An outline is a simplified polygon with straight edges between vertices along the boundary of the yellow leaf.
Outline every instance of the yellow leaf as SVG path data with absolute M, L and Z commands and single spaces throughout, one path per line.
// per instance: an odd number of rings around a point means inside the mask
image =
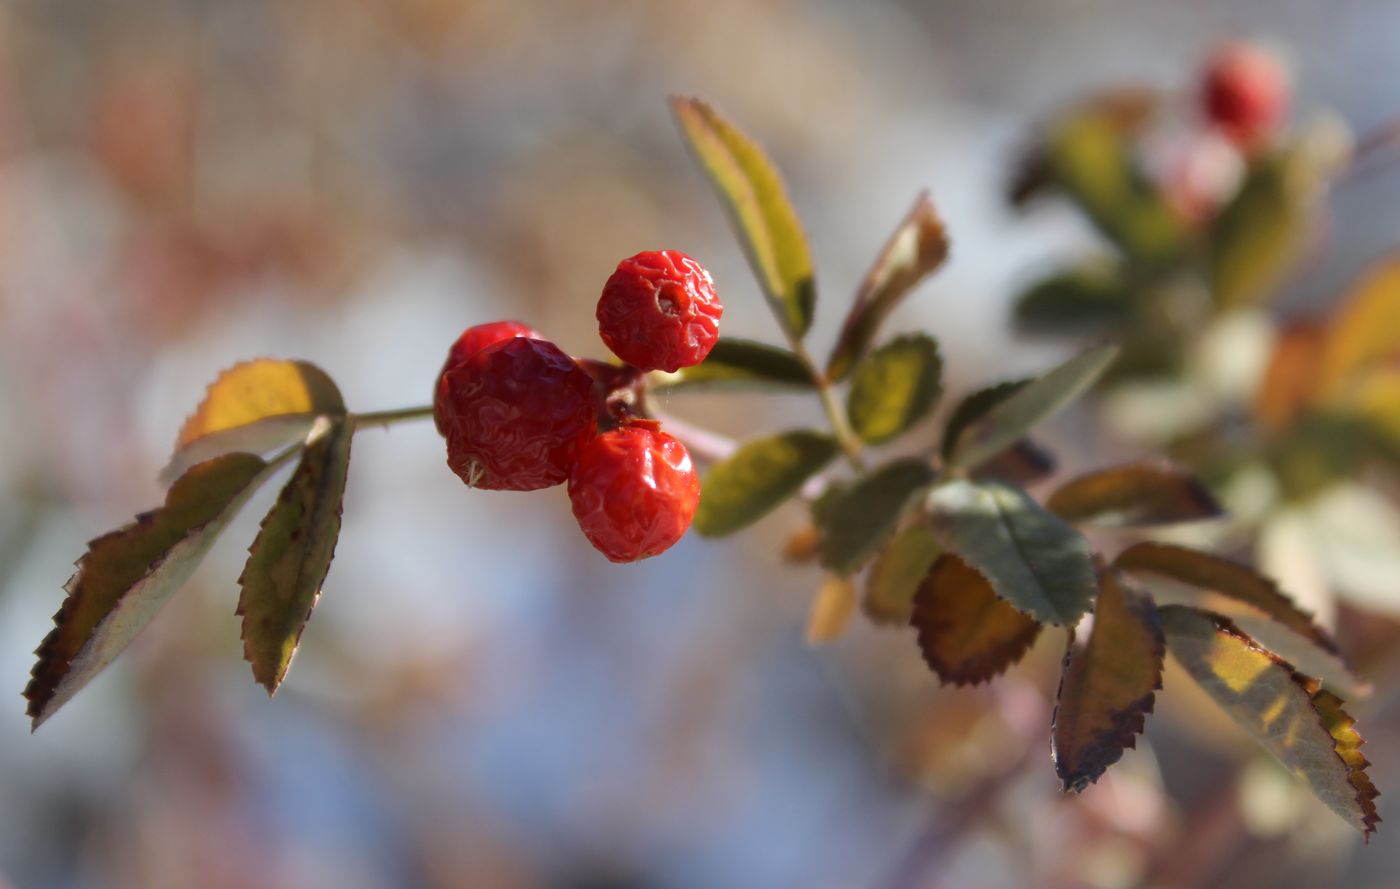
M 265 358 L 242 362 L 223 372 L 209 387 L 202 402 L 180 429 L 171 463 L 162 474 L 166 477 L 177 476 L 193 464 L 233 450 L 261 453 L 304 437 L 317 416 L 343 416 L 346 411 L 340 392 L 332 380 L 318 368 L 308 362 Z
M 1400 254 L 1376 266 L 1349 295 L 1326 335 L 1317 372 L 1319 388 L 1324 399 L 1331 400 L 1343 397 L 1359 372 L 1386 358 L 1400 353 Z
M 824 645 L 836 640 L 843 633 L 855 611 L 856 599 L 853 582 L 833 575 L 828 575 L 813 602 L 809 614 L 805 636 L 807 643 L 813 646 Z

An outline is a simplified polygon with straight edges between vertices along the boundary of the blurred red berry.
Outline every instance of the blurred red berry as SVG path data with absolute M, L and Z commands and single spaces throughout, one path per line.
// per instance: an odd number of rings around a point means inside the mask
M 534 490 L 562 483 L 567 479 L 579 447 L 595 435 L 599 404 L 591 378 L 574 360 L 548 341 L 516 336 L 489 346 L 442 374 L 434 409 L 447 441 L 448 465 L 472 487 L 497 490 Z
M 645 421 L 607 431 L 581 447 L 569 481 L 569 493 L 575 518 L 591 544 L 613 562 L 632 562 L 663 552 L 679 540 L 688 529 L 700 500 L 700 483 L 689 454 L 682 443 Z
M 678 250 L 647 251 L 622 261 L 605 285 L 597 307 L 600 335 L 607 346 L 622 360 L 644 370 L 672 371 L 702 363 L 718 338 L 722 306 L 709 273 L 696 261 Z
M 1202 99 L 1206 117 L 1237 145 L 1247 148 L 1256 146 L 1277 132 L 1287 112 L 1290 101 L 1289 79 L 1284 65 L 1275 54 L 1259 46 L 1244 42 L 1231 42 L 1218 47 L 1208 60 L 1202 88 Z
M 504 340 L 516 337 L 526 337 L 543 340 L 544 336 L 521 322 L 507 320 L 477 325 L 466 329 L 453 344 L 441 371 L 434 392 L 434 419 L 440 434 L 445 434 L 445 429 L 441 404 L 442 377 L 447 371 L 460 365 L 473 356 L 488 347 Z

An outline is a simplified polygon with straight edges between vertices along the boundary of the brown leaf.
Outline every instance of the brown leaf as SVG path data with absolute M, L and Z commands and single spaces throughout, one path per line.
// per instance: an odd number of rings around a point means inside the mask
M 338 388 L 324 372 L 309 362 L 263 358 L 242 362 L 224 371 L 209 387 L 202 402 L 184 424 L 178 436 L 171 461 L 161 475 L 167 478 L 177 476 L 191 465 L 220 454 L 235 451 L 262 453 L 305 436 L 318 415 L 342 416 L 347 412 Z
M 1143 730 L 1146 715 L 1152 711 L 1155 691 L 1160 689 L 1165 643 L 1154 602 L 1111 570 L 1100 572 L 1100 592 L 1094 612 L 1092 635 L 1085 646 L 1076 648 L 1072 636 L 1065 658 L 1052 728 L 1052 754 L 1065 791 L 1081 792 L 1122 756 Z
M 1057 464 L 1054 454 L 1030 438 L 1023 438 L 998 455 L 987 460 L 970 472 L 973 479 L 996 479 L 1020 487 L 1026 487 L 1045 478 L 1054 472 Z
M 263 521 L 240 579 L 241 593 L 236 613 L 243 617 L 242 630 L 245 657 L 252 666 L 255 677 L 272 695 L 284 678 L 329 569 L 340 530 L 342 504 L 354 427 L 347 421 L 321 420 L 310 436 L 300 463 Z
M 883 321 L 915 285 L 946 262 L 949 250 L 949 241 L 942 222 L 927 192 L 922 192 L 881 251 L 862 283 L 847 317 L 827 365 L 827 379 L 838 381 L 844 379 L 860 361 Z
M 1339 650 L 1334 640 L 1316 624 L 1311 615 L 1299 607 L 1268 578 L 1245 566 L 1216 555 L 1176 545 L 1153 542 L 1140 542 L 1123 551 L 1114 562 L 1115 568 L 1132 573 L 1154 574 L 1196 587 L 1216 592 L 1261 610 L 1271 618 L 1302 636 L 1329 653 L 1338 654 Z
M 1313 324 L 1298 323 L 1281 330 L 1276 340 L 1270 360 L 1254 399 L 1253 414 L 1264 431 L 1276 432 L 1293 424 L 1317 395 L 1318 371 L 1324 336 L 1322 329 Z
M 957 556 L 945 554 L 938 559 L 917 592 L 912 620 L 925 661 L 941 680 L 959 685 L 981 683 L 1001 673 L 1021 659 L 1039 635 L 1041 624 L 998 597 L 985 577 Z
M 1215 518 L 1223 514 L 1223 510 L 1204 485 L 1186 470 L 1164 462 L 1154 461 L 1134 463 L 1084 474 L 1065 483 L 1050 496 L 1046 503 L 1048 509 L 1069 522 L 1131 526 L 1166 524 Z
M 68 595 L 55 617 L 55 626 L 36 651 L 38 659 L 24 694 L 29 701 L 28 712 L 35 729 L 99 672 L 112 662 L 193 572 L 220 533 L 245 500 L 268 475 L 269 466 L 257 456 L 235 452 L 195 465 L 173 483 L 161 508 L 139 515 L 133 523 L 92 541 L 66 586 Z
M 1359 751 L 1361 741 L 1349 719 L 1329 694 L 1318 692 L 1316 683 L 1294 672 L 1289 665 L 1261 647 L 1228 620 L 1215 614 L 1183 606 L 1163 606 L 1159 611 L 1170 651 L 1192 677 L 1240 725 L 1297 777 L 1325 804 L 1368 838 L 1378 820 L 1374 803 L 1377 792 L 1364 772 L 1366 761 Z

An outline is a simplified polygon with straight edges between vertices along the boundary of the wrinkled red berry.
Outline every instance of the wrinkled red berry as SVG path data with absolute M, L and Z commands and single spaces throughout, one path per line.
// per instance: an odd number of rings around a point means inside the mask
M 620 359 L 644 370 L 672 371 L 701 363 L 719 337 L 719 321 L 723 311 L 710 274 L 695 260 L 677 250 L 643 252 L 621 262 L 604 287 L 596 312 L 603 341 Z
M 443 390 L 442 377 L 448 370 L 458 366 L 484 349 L 501 341 L 515 337 L 545 338 L 539 333 L 521 322 L 507 320 L 477 325 L 466 329 L 453 344 L 438 377 L 434 392 L 434 420 L 440 434 L 446 434 L 440 396 Z
M 1261 47 L 1243 42 L 1232 42 L 1220 46 L 1208 60 L 1202 88 L 1202 100 L 1206 116 L 1227 137 L 1241 147 L 1253 147 L 1274 134 L 1283 122 L 1290 99 L 1288 75 L 1281 61 L 1272 53 Z
M 579 446 L 595 435 L 599 404 L 591 378 L 570 357 L 548 341 L 517 336 L 489 346 L 443 374 L 438 392 L 449 466 L 471 487 L 498 490 L 536 490 L 566 481 Z
M 689 527 L 699 502 L 700 484 L 689 454 L 682 443 L 648 423 L 642 422 L 601 433 L 581 448 L 569 480 L 569 494 L 576 519 L 588 540 L 612 562 L 631 562 L 664 552 L 681 538 Z

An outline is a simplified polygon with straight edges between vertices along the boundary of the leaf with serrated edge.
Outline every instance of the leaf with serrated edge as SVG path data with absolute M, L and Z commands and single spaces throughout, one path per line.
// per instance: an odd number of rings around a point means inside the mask
M 1116 358 L 1118 351 L 1115 346 L 1102 346 L 1080 354 L 1027 383 L 993 406 L 966 428 L 956 440 L 950 463 L 959 467 L 973 466 L 1003 451 L 1025 435 L 1033 426 L 1052 415 L 1091 386 Z
M 933 409 L 941 393 L 942 383 L 942 363 L 937 342 L 927 335 L 918 333 L 899 336 L 882 345 L 857 367 L 847 396 L 847 413 L 853 429 L 867 443 L 877 445 L 892 441 L 913 427 Z
M 756 341 L 722 337 L 715 345 L 702 363 L 673 373 L 656 373 L 652 390 L 673 393 L 694 391 L 787 389 L 812 389 L 815 385 L 809 371 L 791 351 Z
M 1219 517 L 1224 511 L 1211 494 L 1195 476 L 1182 468 L 1160 461 L 1135 463 L 1087 473 L 1070 480 L 1056 490 L 1045 502 L 1048 509 L 1070 522 L 1125 526 L 1155 525 L 1197 521 Z
M 241 616 L 245 658 L 251 663 L 255 678 L 272 695 L 283 680 L 330 567 L 339 533 L 353 428 L 351 422 L 320 420 L 311 434 L 300 463 L 264 519 L 239 580 L 241 591 L 236 613 Z
M 195 465 L 174 482 L 160 508 L 138 516 L 135 522 L 92 541 L 66 586 L 68 595 L 55 618 L 56 625 L 36 651 L 38 659 L 25 692 L 29 714 L 36 729 L 121 652 L 193 572 L 225 526 L 257 486 L 270 474 L 267 463 L 252 454 L 232 453 Z
M 1079 792 L 1095 781 L 1135 743 L 1154 704 L 1154 692 L 1160 688 L 1165 644 L 1155 605 L 1150 598 L 1111 571 L 1102 571 L 1091 636 L 1086 645 L 1078 648 L 1071 637 L 1065 658 L 1052 728 L 1052 755 L 1065 791 Z
M 1114 562 L 1115 568 L 1137 574 L 1154 574 L 1235 599 L 1258 609 L 1331 654 L 1339 654 L 1339 649 L 1334 640 L 1316 624 L 1311 615 L 1296 605 L 1272 580 L 1241 564 L 1213 554 L 1177 545 L 1146 541 L 1134 545 L 1120 553 Z
M 698 99 L 676 96 L 671 99 L 672 109 L 685 139 L 719 195 L 763 291 L 780 322 L 792 337 L 799 340 L 811 326 L 815 303 L 815 288 L 812 258 L 798 217 L 790 202 L 781 175 L 759 146 L 708 104 Z
M 827 364 L 826 375 L 829 380 L 839 381 L 845 378 L 861 359 L 883 321 L 916 284 L 943 264 L 949 253 L 949 243 L 945 229 L 928 195 L 925 191 L 918 198 L 883 248 L 863 281 Z
M 937 475 L 926 461 L 911 458 L 894 461 L 876 469 L 841 491 L 824 512 L 820 523 L 822 564 L 840 576 L 847 576 L 859 570 L 893 533 L 908 506 Z
M 964 432 L 976 421 L 980 419 L 994 407 L 1028 384 L 1030 379 L 1001 382 L 972 392 L 965 396 L 954 408 L 945 424 L 940 452 L 946 462 L 956 449 Z
M 1352 727 L 1343 727 L 1328 699 L 1319 708 L 1314 699 L 1316 687 L 1221 616 L 1182 606 L 1164 606 L 1159 610 L 1170 652 L 1192 677 L 1240 725 L 1308 787 L 1326 805 L 1367 837 L 1375 829 L 1374 788 L 1365 777 Z
M 866 580 L 865 595 L 862 602 L 864 612 L 871 620 L 879 624 L 903 626 L 908 625 L 913 608 L 914 597 L 921 583 L 940 554 L 941 549 L 930 531 L 921 524 L 915 523 L 900 531 L 877 556 Z
M 915 599 L 911 622 L 918 632 L 918 642 L 925 661 L 943 682 L 964 685 L 987 681 L 1004 671 L 1021 659 L 1039 635 L 1041 624 L 1000 598 L 984 575 L 956 556 L 944 555 L 939 557 L 919 587 Z
M 324 372 L 309 362 L 262 358 L 243 362 L 223 371 L 207 389 L 204 399 L 180 429 L 170 464 L 161 472 L 164 479 L 176 478 L 192 465 L 218 455 L 235 451 L 261 453 L 289 444 L 306 435 L 318 415 L 341 416 L 347 412 L 338 388 Z
M 931 531 L 944 549 L 958 555 L 985 575 L 999 596 L 1044 623 L 1073 627 L 1086 612 L 1098 588 L 1088 542 L 1070 526 L 1041 507 L 1026 492 L 997 481 L 954 480 L 933 488 L 924 502 Z
M 1322 718 L 1323 725 L 1333 738 L 1336 752 L 1349 769 L 1349 781 L 1355 789 L 1357 801 L 1361 808 L 1363 834 L 1369 837 L 1381 820 L 1374 801 L 1381 795 L 1365 771 L 1370 764 L 1360 749 L 1365 742 L 1355 728 L 1355 720 L 1344 711 L 1339 698 L 1325 690 L 1318 690 L 1313 697 L 1313 704 Z
M 801 489 L 804 482 L 831 462 L 839 451 L 835 440 L 826 434 L 808 430 L 795 430 L 745 443 L 727 458 L 712 465 L 702 480 L 701 498 L 693 523 L 697 532 L 704 536 L 722 536 L 733 533 L 759 520 Z
M 813 646 L 825 645 L 838 639 L 846 629 L 855 610 L 856 598 L 851 580 L 829 575 L 824 581 L 810 609 L 805 634 L 807 644 Z

